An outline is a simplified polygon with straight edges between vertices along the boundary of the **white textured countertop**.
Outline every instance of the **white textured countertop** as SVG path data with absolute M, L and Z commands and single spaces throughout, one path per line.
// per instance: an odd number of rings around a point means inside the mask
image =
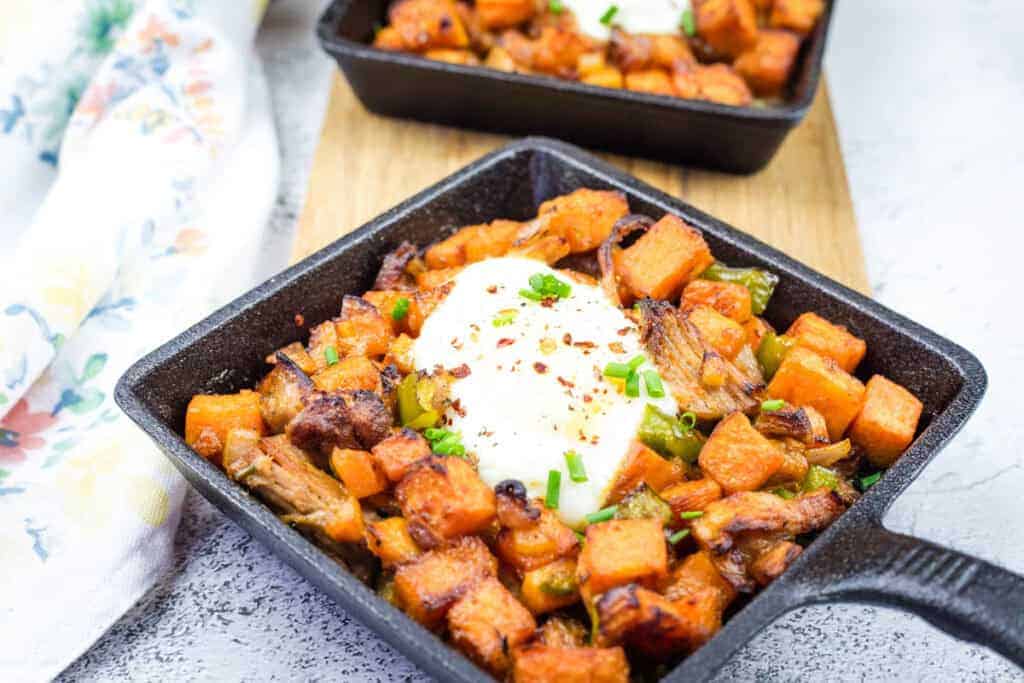
M 1024 428 L 1011 382 L 1024 380 L 1024 340 L 1018 305 L 1024 298 L 1024 225 L 1019 204 L 1024 187 L 1024 148 L 1019 130 L 1024 119 L 1024 5 L 1017 0 L 862 2 L 840 2 L 827 59 L 832 96 L 873 289 L 878 300 L 975 351 L 988 370 L 991 388 L 978 414 L 893 507 L 885 521 L 888 528 L 940 542 L 1024 574 L 1024 525 L 1020 520 L 1024 473 Z M 195 494 L 190 494 L 176 546 L 176 563 L 165 579 L 66 673 L 66 680 L 219 680 L 324 679 L 354 681 L 427 680 L 415 668 L 276 559 Z M 722 672 L 721 680 L 1024 680 L 1024 674 L 985 648 L 957 642 L 916 618 L 893 610 L 851 604 L 799 610 L 767 629 Z M 285 262 L 319 128 L 332 66 L 316 49 L 309 27 L 315 11 L 287 2 L 274 4 L 259 43 L 274 96 L 283 161 L 283 181 L 264 259 L 268 276 Z

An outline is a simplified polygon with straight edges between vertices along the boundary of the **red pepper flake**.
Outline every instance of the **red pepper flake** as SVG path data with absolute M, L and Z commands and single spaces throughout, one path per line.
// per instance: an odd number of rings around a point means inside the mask
M 557 381 L 563 386 L 568 388 L 572 388 L 575 386 L 574 383 L 564 378 L 565 377 L 558 376 Z
M 497 345 L 499 348 L 511 345 L 515 343 L 515 340 L 511 338 L 502 338 L 498 340 Z
M 305 321 L 304 316 L 300 313 L 296 313 L 294 317 L 294 322 L 297 327 L 302 327 L 305 325 Z
M 567 345 L 572 345 L 572 337 L 570 333 L 566 332 L 563 336 L 563 343 Z
M 491 294 L 495 294 L 498 290 L 497 284 L 496 286 L 492 284 L 486 288 L 486 291 Z
M 612 342 L 608 344 L 610 350 L 614 352 L 614 353 L 623 354 L 625 353 L 625 348 L 621 342 Z
M 593 435 L 590 440 L 591 444 L 596 445 L 599 443 L 599 438 L 597 435 Z
M 458 337 L 453 337 L 450 343 L 452 347 L 457 350 L 461 350 L 463 348 L 463 344 Z
M 632 328 L 627 326 L 616 331 L 619 336 L 624 336 L 628 334 L 631 330 Z
M 554 305 L 557 299 L 552 297 L 546 297 L 540 301 L 540 305 L 546 308 L 552 308 Z
M 589 349 L 596 348 L 597 344 L 595 342 L 587 341 L 580 341 L 578 342 L 574 342 L 573 346 L 580 348 Z
M 466 412 L 464 408 L 461 403 L 461 399 L 455 399 L 452 404 L 452 408 L 459 416 L 464 418 L 466 416 Z
M 546 373 L 548 369 L 547 365 L 543 363 L 539 362 L 534 362 L 533 367 L 537 373 L 542 374 Z
M 591 403 L 593 399 L 591 395 L 587 394 L 586 394 L 582 396 L 584 404 L 585 403 Z
M 464 363 L 452 369 L 451 368 L 450 372 L 453 376 L 459 379 L 465 378 L 471 374 L 470 367 Z

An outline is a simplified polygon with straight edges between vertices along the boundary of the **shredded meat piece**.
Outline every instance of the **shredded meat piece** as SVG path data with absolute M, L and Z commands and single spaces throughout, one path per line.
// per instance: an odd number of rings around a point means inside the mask
M 396 249 L 385 256 L 373 286 L 372 290 L 392 290 L 413 291 L 417 289 L 415 279 L 405 270 L 409 263 L 417 254 L 417 249 L 413 244 L 404 240 Z
M 369 450 L 387 436 L 392 422 L 392 416 L 381 397 L 372 391 L 358 390 L 315 394 L 299 414 L 288 423 L 286 431 L 293 444 L 299 448 L 328 456 L 335 447 L 347 449 Z
M 260 395 L 260 412 L 267 425 L 275 432 L 282 430 L 302 409 L 308 397 L 314 390 L 314 382 L 285 354 L 279 351 L 274 355 L 275 367 L 262 381 L 258 388 Z
M 773 438 L 781 438 L 788 437 L 798 441 L 809 448 L 813 448 L 828 444 L 828 436 L 827 427 L 823 417 L 812 406 L 800 407 L 786 406 L 781 409 L 769 412 L 763 412 L 759 414 L 754 424 L 755 428 L 765 436 Z
M 715 420 L 737 411 L 749 413 L 758 408 L 765 383 L 756 364 L 740 358 L 746 352 L 753 358 L 746 346 L 733 362 L 723 359 L 719 367 L 724 376 L 720 385 L 711 387 L 701 381 L 705 356 L 714 351 L 702 338 L 697 328 L 688 321 L 685 314 L 678 311 L 667 301 L 646 299 L 640 302 L 641 319 L 641 340 L 657 366 L 663 380 L 669 387 L 681 410 L 693 412 L 701 420 Z

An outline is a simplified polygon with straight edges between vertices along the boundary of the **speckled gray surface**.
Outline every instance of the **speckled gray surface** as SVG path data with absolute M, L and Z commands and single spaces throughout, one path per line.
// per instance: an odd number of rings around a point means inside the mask
M 887 527 L 960 548 L 1024 574 L 1024 527 L 1019 520 L 1019 492 L 1024 489 L 1024 458 L 1018 446 L 1024 434 L 1011 381 L 1024 375 L 1024 343 L 1018 322 L 1005 315 L 1018 299 L 1016 273 L 1023 243 L 1017 200 L 1024 171 L 1024 151 L 1015 130 L 1024 118 L 1024 44 L 1018 39 L 1024 8 L 1017 0 L 978 0 L 956 3 L 957 11 L 937 10 L 932 0 L 909 0 L 899 3 L 840 2 L 827 67 L 850 181 L 875 293 L 885 303 L 975 350 L 990 372 L 990 391 L 977 416 L 888 513 Z M 230 523 L 196 494 L 189 494 L 176 544 L 175 562 L 162 582 L 62 676 L 66 680 L 325 680 L 372 681 L 428 680 L 415 668 Z M 801 609 L 767 629 L 721 672 L 720 680 L 767 681 L 953 680 L 980 681 L 1024 680 L 1024 674 L 984 648 L 961 644 L 917 619 L 893 610 L 851 605 Z M 273 5 L 259 45 L 274 96 L 282 154 L 283 183 L 262 260 L 268 274 L 284 263 L 320 123 L 331 69 L 304 28 L 315 13 L 312 2 L 281 0 Z

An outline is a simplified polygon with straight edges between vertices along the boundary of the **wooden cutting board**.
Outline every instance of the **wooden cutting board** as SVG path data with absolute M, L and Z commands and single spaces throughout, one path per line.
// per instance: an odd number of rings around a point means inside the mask
M 755 236 L 857 290 L 868 293 L 868 281 L 827 88 L 824 80 L 807 119 L 790 135 L 769 167 L 754 176 L 735 176 L 607 154 L 599 155 L 647 182 Z M 505 137 L 376 116 L 363 109 L 340 74 L 336 74 L 320 143 L 314 158 L 308 192 L 292 254 L 293 261 L 306 256 L 509 140 Z

